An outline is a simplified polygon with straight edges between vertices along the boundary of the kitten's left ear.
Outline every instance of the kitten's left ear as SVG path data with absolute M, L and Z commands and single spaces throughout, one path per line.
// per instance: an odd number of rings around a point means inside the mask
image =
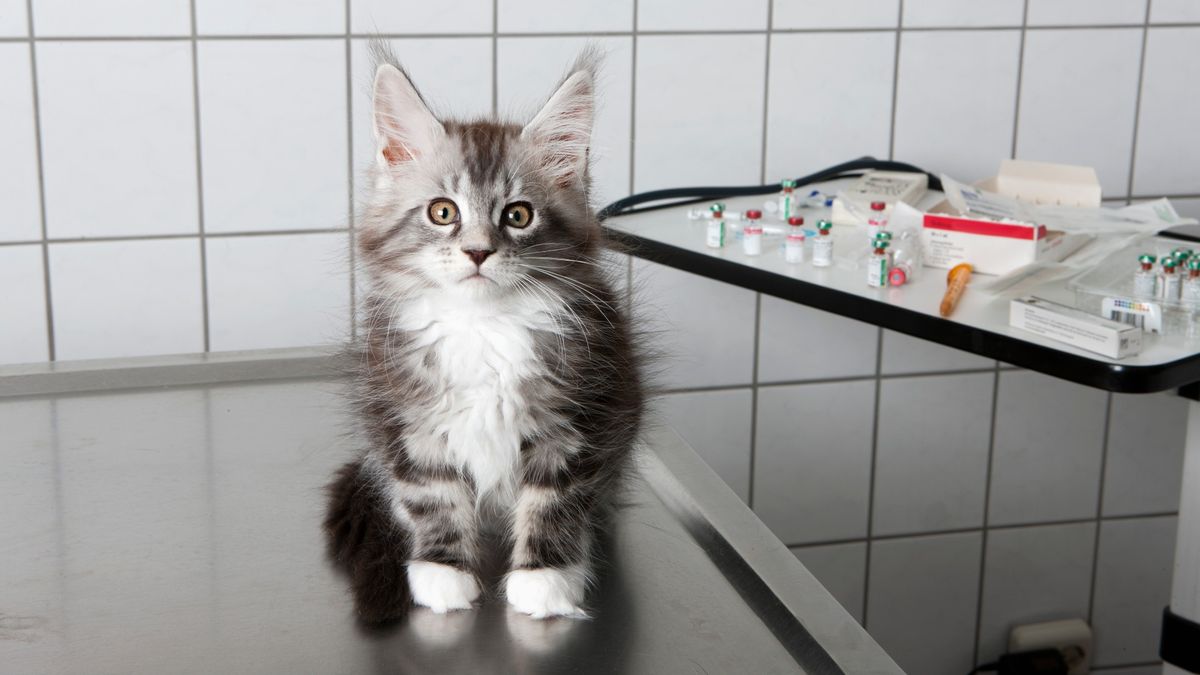
M 594 58 L 589 54 L 581 58 L 573 72 L 559 87 L 535 117 L 523 128 L 522 137 L 534 144 L 535 150 L 540 156 L 543 168 L 552 176 L 556 185 L 566 187 L 582 181 L 586 173 L 591 133 L 594 115 Z

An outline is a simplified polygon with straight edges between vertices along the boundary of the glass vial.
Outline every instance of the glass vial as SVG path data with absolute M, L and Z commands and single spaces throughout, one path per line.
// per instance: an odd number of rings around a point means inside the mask
M 813 243 L 813 252 L 812 265 L 819 267 L 827 267 L 833 265 L 833 241 L 830 230 L 833 224 L 827 220 L 820 220 L 817 222 L 818 234 Z
M 706 245 L 711 248 L 723 248 L 725 241 L 725 227 L 724 214 L 725 206 L 721 203 L 715 203 L 710 207 L 711 219 L 707 221 L 706 234 Z
M 748 223 L 743 228 L 743 237 L 742 241 L 744 253 L 749 256 L 756 256 L 761 254 L 762 250 L 763 229 L 759 221 L 762 216 L 762 212 L 758 210 L 749 210 L 744 213 Z
M 778 200 L 778 214 L 780 218 L 786 222 L 790 218 L 797 212 L 798 208 L 795 194 L 796 182 L 791 179 L 785 179 L 781 181 L 781 190 Z
M 1182 282 L 1181 274 L 1176 273 L 1176 260 L 1172 257 L 1165 257 L 1162 262 L 1162 275 L 1159 288 L 1159 297 L 1164 300 L 1169 301 L 1179 301 L 1181 298 Z
M 787 221 L 789 226 L 785 241 L 785 261 L 790 264 L 798 264 L 804 262 L 805 252 L 805 243 L 806 237 L 803 230 L 804 218 L 792 215 Z
M 1138 259 L 1140 267 L 1134 274 L 1134 295 L 1141 297 L 1148 298 L 1157 296 L 1158 276 L 1154 268 L 1156 257 L 1150 254 L 1141 254 Z
M 874 288 L 882 288 L 887 286 L 890 260 L 886 250 L 890 243 L 888 238 L 877 236 L 873 243 L 873 253 L 869 256 L 867 264 L 867 285 Z

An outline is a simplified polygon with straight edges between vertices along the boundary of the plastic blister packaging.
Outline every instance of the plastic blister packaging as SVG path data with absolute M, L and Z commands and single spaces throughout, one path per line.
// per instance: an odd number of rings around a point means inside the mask
M 1161 329 L 1155 331 L 1167 335 L 1195 336 L 1199 333 L 1197 323 L 1200 318 L 1200 304 L 1182 299 L 1167 298 L 1135 291 L 1135 274 L 1139 269 L 1138 259 L 1140 254 L 1148 253 L 1160 260 L 1165 256 L 1169 257 L 1175 249 L 1188 247 L 1186 242 L 1175 239 L 1153 237 L 1142 239 L 1111 254 L 1082 274 L 1070 280 L 1067 285 L 1075 292 L 1076 304 L 1079 308 L 1100 316 L 1106 316 L 1106 310 L 1112 310 L 1113 305 L 1140 306 L 1145 310 L 1148 305 L 1157 306 L 1157 314 L 1161 316 Z M 1146 330 L 1153 330 L 1147 321 Z

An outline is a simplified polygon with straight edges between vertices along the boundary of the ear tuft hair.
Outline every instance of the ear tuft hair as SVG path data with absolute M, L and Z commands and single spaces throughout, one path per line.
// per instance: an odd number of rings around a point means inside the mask
M 522 131 L 522 136 L 534 143 L 541 158 L 543 169 L 549 173 L 557 185 L 566 186 L 586 181 L 591 133 L 595 114 L 595 82 L 602 55 L 594 44 L 583 49 L 553 95 Z
M 382 168 L 414 160 L 430 151 L 434 143 L 444 132 L 444 128 L 431 112 L 423 97 L 412 82 L 410 77 L 387 44 L 379 40 L 370 40 L 369 47 L 376 69 L 373 91 L 373 114 L 374 130 L 378 148 L 377 161 Z

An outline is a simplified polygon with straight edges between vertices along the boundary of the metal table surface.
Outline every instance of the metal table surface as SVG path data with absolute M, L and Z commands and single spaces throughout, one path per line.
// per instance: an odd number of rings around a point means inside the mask
M 14 377 L 39 396 L 21 396 L 15 386 L 0 387 L 0 575 L 0 672 L 7 673 L 392 673 L 900 673 L 896 665 L 783 546 L 671 430 L 654 430 L 638 455 L 637 470 L 610 543 L 589 621 L 537 621 L 510 611 L 493 591 L 478 610 L 439 616 L 418 608 L 402 624 L 374 631 L 357 626 L 343 581 L 324 559 L 320 525 L 325 480 L 353 451 L 336 378 L 230 383 L 202 381 L 234 362 L 264 378 L 297 363 L 263 369 L 257 361 L 200 357 L 124 370 L 43 366 L 41 380 L 27 369 Z M 147 386 L 174 379 L 178 386 Z

